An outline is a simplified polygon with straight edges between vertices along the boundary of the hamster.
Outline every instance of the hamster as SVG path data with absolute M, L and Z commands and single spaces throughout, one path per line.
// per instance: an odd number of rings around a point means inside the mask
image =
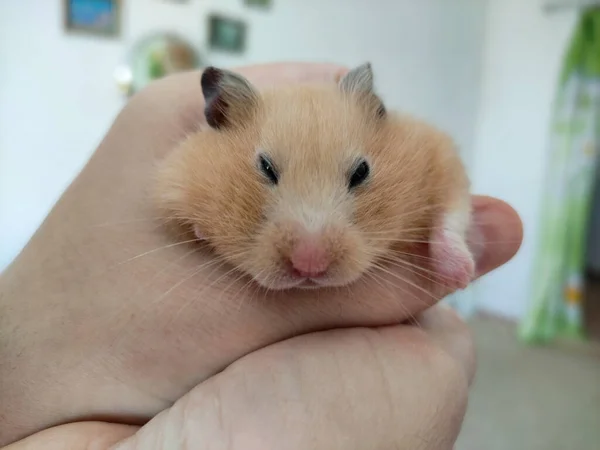
M 428 253 L 417 260 L 419 267 L 426 261 L 439 282 L 453 289 L 465 288 L 474 275 L 474 260 L 465 240 L 471 214 L 469 180 L 451 138 L 427 123 L 389 111 L 375 89 L 372 65 L 365 62 L 331 84 L 300 84 L 259 90 L 238 73 L 214 67 L 205 68 L 200 78 L 208 129 L 190 135 L 161 163 L 156 188 L 158 205 L 164 216 L 208 245 L 217 255 L 267 289 L 313 288 L 346 286 L 385 263 L 401 259 L 409 264 L 416 247 L 424 245 Z

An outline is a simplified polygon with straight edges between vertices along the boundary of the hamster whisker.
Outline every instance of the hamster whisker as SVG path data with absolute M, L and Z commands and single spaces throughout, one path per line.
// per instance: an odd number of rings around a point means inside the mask
M 153 299 L 150 303 L 146 305 L 142 315 L 141 320 L 143 320 L 146 315 L 153 311 L 155 305 L 164 299 L 170 293 L 183 284 L 199 274 L 206 268 L 211 266 L 222 261 L 217 260 L 213 260 L 196 267 L 192 270 L 190 275 L 185 277 L 181 280 L 173 285 L 166 291 L 157 298 Z M 127 336 L 130 334 L 126 331 L 115 345 L 117 345 Z M 167 266 L 171 266 L 183 258 L 181 257 Z M 144 286 L 147 287 L 152 284 L 152 280 L 151 282 Z M 138 289 L 138 293 L 136 296 L 139 294 L 141 289 Z M 164 269 L 159 272 L 163 272 L 167 269 Z M 183 256 L 189 256 L 189 253 Z M 153 277 L 153 281 L 154 279 L 157 277 Z
M 443 242 L 432 240 L 405 239 L 397 238 L 398 237 L 388 239 L 382 238 L 378 239 L 369 237 L 369 240 L 377 242 L 393 242 L 401 244 L 403 243 L 410 244 L 414 243 L 419 244 L 443 244 Z M 522 242 L 519 240 L 485 240 L 484 243 L 487 244 L 516 244 Z
M 201 286 L 196 289 L 192 295 L 190 295 L 188 300 L 184 302 L 176 313 L 171 319 L 170 323 L 175 323 L 179 317 L 190 305 L 199 300 L 202 301 L 202 295 L 221 280 L 237 269 L 234 267 L 229 270 L 216 279 L 211 282 L 208 286 Z M 214 268 L 208 276 L 210 277 L 213 273 L 222 268 L 227 262 L 224 260 L 220 260 L 218 265 Z M 199 289 L 202 287 L 202 290 Z
M 427 261 L 432 263 L 435 262 L 441 262 L 441 260 L 427 256 L 422 255 L 414 253 L 406 252 L 394 249 L 389 249 L 388 252 L 390 257 L 396 255 L 402 255 L 407 256 L 412 258 L 416 258 Z
M 251 277 L 247 284 L 249 290 L 253 285 L 252 291 L 252 295 L 246 303 L 250 304 L 253 300 L 257 300 L 261 290 L 263 294 L 262 298 L 264 303 L 266 301 L 267 297 L 271 291 L 273 284 L 272 280 L 268 283 L 268 287 L 266 287 L 257 282 L 256 279 L 262 276 L 267 270 L 261 270 L 255 277 Z M 244 302 L 245 297 L 243 295 L 240 302 L 239 306 L 240 310 Z
M 435 280 L 428 277 L 424 274 L 420 273 L 409 267 L 402 265 L 395 261 L 382 261 L 389 265 L 388 267 L 396 267 L 406 271 L 413 275 L 418 276 L 431 282 L 436 283 Z M 374 267 L 388 273 L 385 269 L 381 264 L 374 264 Z M 417 265 L 416 267 L 420 269 Z M 442 285 L 439 282 L 438 284 Z M 434 275 L 436 274 L 432 272 Z
M 166 245 L 161 247 L 150 250 L 143 253 L 119 262 L 114 264 L 110 265 L 100 272 L 90 276 L 90 278 L 98 277 L 104 275 L 118 267 L 123 265 L 134 261 L 148 255 L 165 249 L 174 247 L 190 243 L 196 241 L 196 239 L 174 243 Z M 193 253 L 198 249 L 195 248 L 183 255 L 180 259 L 182 259 Z M 154 279 L 154 276 L 150 283 L 146 285 L 150 285 Z M 160 270 L 159 273 L 163 273 Z M 179 259 L 175 261 L 176 263 Z
M 259 290 L 264 290 L 264 296 L 266 299 L 266 296 L 275 286 L 272 274 L 267 276 L 261 280 L 261 284 L 259 286 Z M 264 270 L 258 273 L 254 278 L 258 278 L 264 274 L 268 270 Z
M 368 237 L 372 236 L 387 235 L 389 234 L 394 236 L 394 239 L 398 235 L 405 233 L 422 231 L 427 232 L 431 232 L 440 229 L 445 228 L 441 225 L 437 226 L 433 225 L 432 226 L 413 228 L 402 229 L 398 229 L 386 231 L 376 231 L 372 232 L 366 231 L 361 231 L 361 235 L 362 234 Z M 496 223 L 493 221 L 483 221 L 473 220 L 471 223 L 475 225 L 482 225 Z M 517 219 L 511 223 L 520 223 Z
M 455 281 L 455 279 L 450 277 L 444 276 L 434 271 L 425 268 L 417 264 L 413 264 L 400 258 L 396 259 L 388 258 L 382 258 L 388 263 L 393 266 L 405 269 L 414 274 L 422 277 L 440 286 L 444 287 L 444 284 L 432 278 L 428 277 L 421 273 L 422 272 L 429 275 L 451 281 Z M 417 272 L 411 269 L 416 269 L 420 271 L 420 272 Z
M 389 290 L 389 286 L 384 285 L 383 283 L 390 284 L 394 287 L 401 289 L 405 294 L 407 291 L 395 285 L 382 277 L 376 273 L 372 271 L 368 271 L 363 274 L 367 277 L 369 277 L 376 283 L 385 290 Z M 400 305 L 403 309 L 406 312 L 412 317 L 414 317 L 402 302 L 400 302 Z
M 401 276 L 385 268 L 381 265 L 375 265 L 378 269 L 387 274 L 407 284 L 424 293 L 430 297 L 434 300 L 438 300 L 438 298 L 431 292 Z
M 375 242 L 394 243 L 401 243 L 407 241 L 405 240 L 401 240 L 397 238 L 397 236 L 393 237 L 387 238 L 378 238 L 368 237 L 369 241 Z
M 265 302 L 268 296 L 271 291 L 271 289 L 270 289 L 273 285 L 272 280 L 269 284 L 269 288 L 268 289 L 258 283 L 254 277 L 252 277 L 250 281 L 254 282 L 255 290 L 253 288 L 254 297 L 249 300 L 250 301 L 254 300 L 252 299 L 257 299 L 261 291 L 263 292 L 262 300 Z M 261 276 L 264 272 L 262 271 L 257 274 L 257 277 Z M 243 297 L 242 300 L 243 302 Z
M 158 225 L 163 225 L 171 221 L 187 221 L 194 222 L 198 219 L 191 217 L 185 217 L 177 215 L 171 216 L 159 216 L 153 217 L 139 218 L 121 221 L 117 221 L 94 224 L 90 225 L 90 228 L 100 228 L 120 225 L 133 224 L 143 222 L 159 222 Z
M 448 277 L 444 277 L 436 272 L 420 265 L 412 263 L 406 259 L 406 255 L 410 258 L 419 258 L 425 260 L 423 263 L 426 264 L 442 261 L 436 259 L 406 252 L 394 252 L 403 256 L 395 256 L 394 254 L 384 255 L 380 256 L 379 259 L 385 260 L 388 262 L 393 262 L 411 265 L 436 276 L 442 277 L 447 279 L 454 280 Z
M 243 271 L 240 270 L 236 267 L 234 267 L 224 275 L 226 276 L 230 275 L 232 273 L 237 272 L 237 276 L 234 277 L 224 288 L 220 289 L 220 294 L 217 300 L 220 303 L 222 299 L 224 294 L 230 290 L 237 282 L 243 279 L 246 275 Z M 221 279 L 223 278 L 222 276 Z
M 152 217 L 150 218 L 144 218 L 134 219 L 123 221 L 108 222 L 104 223 L 90 225 L 90 228 L 99 228 L 127 224 L 143 222 L 158 221 L 165 221 L 171 219 L 167 217 Z
M 210 262 L 211 263 L 204 264 L 196 268 L 192 271 L 191 275 L 184 277 L 183 279 L 176 283 L 159 297 L 152 302 L 154 304 L 160 302 L 172 292 L 186 282 L 190 280 L 200 274 L 206 266 L 209 266 L 215 263 L 219 263 L 223 264 L 223 262 L 217 259 Z
M 398 239 L 397 242 L 400 243 L 408 243 L 437 244 L 443 244 L 443 242 L 432 240 L 416 240 L 402 239 Z M 512 244 L 519 243 L 522 241 L 518 240 L 494 240 L 496 241 L 489 240 L 485 240 L 484 243 L 487 244 Z
M 230 298 L 234 299 L 238 296 L 241 298 L 238 304 L 237 311 L 238 313 L 241 312 L 242 306 L 244 305 L 244 301 L 246 297 L 245 295 L 241 295 L 246 289 L 249 290 L 252 288 L 254 288 L 252 291 L 252 296 L 248 297 L 249 299 L 247 303 L 251 302 L 253 297 L 261 290 L 261 286 L 257 283 L 255 281 L 254 277 L 250 276 L 248 281 L 242 285 L 242 287 Z M 264 272 L 264 270 L 258 273 L 255 277 L 260 277 Z
M 170 244 L 153 249 L 137 255 L 108 267 L 107 271 L 117 267 L 153 253 L 170 248 L 199 241 L 198 239 L 193 239 L 189 240 Z
M 197 249 L 192 249 L 184 254 L 184 255 L 178 258 L 166 265 L 160 270 L 155 273 L 154 274 L 149 282 L 144 284 L 137 288 L 136 292 L 128 300 L 132 300 L 136 298 L 158 278 L 158 276 L 168 271 L 168 269 L 187 257 L 197 251 Z M 131 301 L 124 301 L 118 309 L 109 317 L 108 323 L 114 323 L 122 314 L 127 308 L 131 307 Z
M 259 289 L 257 290 L 257 294 L 261 292 L 262 289 L 263 294 L 262 298 L 263 304 L 266 303 L 270 293 L 273 291 L 271 289 L 274 285 L 272 278 L 268 284 L 269 288 L 270 289 L 265 289 L 264 286 L 259 285 Z M 317 296 L 318 294 L 318 289 L 316 294 Z
M 413 228 L 399 229 L 395 229 L 387 231 L 384 230 L 380 231 L 361 231 L 361 233 L 367 236 L 385 234 L 400 234 L 408 232 L 423 231 L 433 231 L 438 229 L 442 229 L 445 227 L 442 225 L 429 225 L 431 226 Z M 471 224 L 478 225 L 492 224 L 497 222 L 490 220 L 479 220 L 473 217 L 470 221 Z M 512 220 L 508 222 L 511 224 L 518 224 L 522 222 L 518 220 Z
M 193 268 L 190 272 L 192 273 L 188 276 L 186 276 L 178 282 L 172 286 L 159 297 L 151 302 L 151 305 L 154 305 L 162 300 L 170 293 L 187 281 L 194 277 L 198 275 L 204 270 L 217 264 L 219 265 L 213 270 L 213 272 L 217 270 L 226 263 L 220 258 L 216 258 Z
M 410 244 L 414 243 L 421 244 L 442 244 L 444 243 L 440 241 L 428 240 L 408 239 L 397 239 L 396 242 L 400 244 L 405 243 Z
M 428 227 L 426 228 L 424 227 L 422 228 L 397 229 L 394 230 L 384 231 L 377 231 L 373 232 L 365 231 L 361 231 L 361 234 L 364 234 L 366 236 L 373 236 L 390 235 L 394 237 L 400 234 L 409 232 L 418 231 L 427 231 L 431 229 Z
M 250 254 L 250 250 L 241 250 L 243 251 L 231 252 L 224 253 L 221 255 L 214 255 L 215 257 L 220 258 L 226 259 L 227 258 L 235 258 L 246 255 Z
M 222 220 L 231 221 L 232 223 L 248 225 L 253 225 L 256 223 L 251 220 L 246 218 L 233 216 L 228 214 L 225 211 L 222 216 Z M 181 216 L 174 216 L 181 220 L 185 220 L 189 221 L 193 223 L 200 223 L 207 219 L 202 216 L 195 216 L 191 217 Z
M 419 299 L 415 294 L 410 292 L 405 289 L 378 275 L 372 271 L 367 271 L 364 275 L 373 279 L 378 285 L 384 289 L 388 290 L 390 288 L 385 286 L 380 282 L 384 282 L 394 288 L 400 289 L 404 293 L 412 295 L 414 298 Z M 415 316 L 410 311 L 403 303 L 401 300 L 398 304 L 402 307 L 402 308 L 415 323 L 421 328 L 422 328 Z
M 423 206 L 419 205 L 420 204 L 416 202 L 412 204 L 408 203 L 405 203 L 406 212 L 395 217 L 398 219 L 412 215 L 415 215 L 421 218 L 422 214 L 420 213 L 424 213 L 428 211 L 433 211 L 436 209 L 432 206 L 428 205 Z M 414 206 L 420 206 L 418 207 L 413 207 Z
M 361 234 L 368 238 L 376 238 L 389 239 L 391 240 L 398 239 L 396 238 L 404 232 L 400 230 L 395 230 L 376 232 L 370 232 L 362 231 L 361 229 Z
M 150 286 L 154 280 L 156 280 L 158 276 L 168 271 L 168 269 L 176 265 L 176 264 L 197 251 L 199 249 L 193 248 L 180 257 L 171 262 L 167 264 L 160 270 L 154 273 L 151 280 L 137 289 L 135 295 L 134 293 L 134 298 L 141 293 L 144 288 Z
M 390 239 L 394 240 L 399 239 L 398 236 L 403 234 L 419 232 L 423 232 L 429 235 L 433 231 L 437 229 L 442 229 L 442 227 L 436 227 L 426 226 L 428 227 L 411 228 L 401 229 L 403 228 L 386 231 L 372 232 L 365 231 L 361 231 L 361 234 L 371 239 L 372 236 L 376 237 L 385 236 L 391 236 Z

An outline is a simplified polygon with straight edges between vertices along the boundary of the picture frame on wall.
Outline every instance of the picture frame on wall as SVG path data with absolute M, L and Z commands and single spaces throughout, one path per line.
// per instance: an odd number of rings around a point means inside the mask
M 119 36 L 121 31 L 121 0 L 63 0 L 63 23 L 65 31 L 69 33 L 82 34 L 103 37 L 110 37 L 114 38 Z
M 231 53 L 242 53 L 246 50 L 247 28 L 246 23 L 242 20 L 220 14 L 213 13 L 208 16 L 208 39 L 209 47 L 213 50 Z

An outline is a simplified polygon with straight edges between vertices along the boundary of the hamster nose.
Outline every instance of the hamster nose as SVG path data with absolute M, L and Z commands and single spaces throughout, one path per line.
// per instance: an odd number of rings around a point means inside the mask
M 296 276 L 315 278 L 324 275 L 329 267 L 331 262 L 328 253 L 321 243 L 307 240 L 299 242 L 292 251 L 289 257 L 293 271 Z

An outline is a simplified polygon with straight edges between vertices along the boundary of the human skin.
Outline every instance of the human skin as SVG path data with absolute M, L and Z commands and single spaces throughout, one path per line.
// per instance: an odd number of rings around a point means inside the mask
M 237 361 L 224 371 L 202 383 L 139 430 L 135 427 L 95 422 L 64 425 L 47 430 L 8 446 L 5 450 L 114 448 L 118 450 L 151 449 L 240 449 L 244 450 L 369 449 L 445 450 L 453 447 L 465 413 L 468 384 L 474 372 L 473 349 L 468 330 L 452 311 L 440 306 L 435 306 L 418 317 L 419 325 L 399 325 L 386 327 L 341 329 L 304 335 L 265 347 Z
M 42 432 L 84 439 L 106 439 L 114 443 L 163 410 L 143 431 L 149 433 L 164 428 L 170 414 L 190 404 L 199 405 L 214 392 L 227 392 L 232 423 L 244 423 L 242 412 L 260 408 L 282 414 L 276 396 L 273 405 L 250 403 L 251 392 L 277 392 L 286 379 L 294 385 L 316 388 L 305 395 L 327 417 L 337 410 L 335 401 L 316 402 L 326 394 L 315 389 L 338 385 L 342 368 L 348 365 L 348 382 L 367 389 L 383 370 L 380 366 L 351 365 L 374 357 L 380 346 L 398 391 L 387 393 L 405 404 L 430 410 L 439 398 L 424 406 L 409 402 L 402 387 L 422 383 L 423 392 L 439 385 L 439 396 L 455 406 L 448 409 L 446 440 L 459 428 L 472 363 L 471 350 L 462 325 L 454 324 L 445 341 L 439 337 L 443 327 L 427 333 L 417 325 L 396 325 L 422 313 L 449 292 L 419 288 L 424 280 L 411 272 L 397 269 L 381 283 L 359 282 L 350 289 L 258 294 L 203 253 L 190 253 L 185 245 L 170 246 L 170 237 L 152 220 L 156 215 L 148 196 L 155 164 L 184 136 L 203 123 L 203 107 L 198 73 L 186 73 L 158 81 L 129 101 L 84 169 L 66 191 L 22 252 L 0 277 L 0 446 L 56 425 L 85 420 L 94 422 L 71 424 Z M 522 236 L 521 224 L 514 210 L 500 200 L 474 196 L 478 277 L 508 261 L 517 252 Z M 237 69 L 258 86 L 282 82 L 332 80 L 346 68 L 320 64 L 274 64 Z M 238 395 L 241 375 L 257 380 L 272 378 L 270 366 L 288 375 L 269 384 L 253 383 L 253 391 Z M 205 405 L 187 416 L 196 424 L 207 418 L 212 409 Z M 402 371 L 410 354 L 410 365 L 424 364 L 415 380 Z M 354 390 L 361 405 L 368 401 L 374 414 L 380 410 L 380 402 Z M 449 318 L 450 312 L 433 308 L 428 314 Z M 444 349 L 456 340 L 463 342 L 461 351 Z M 318 448 L 350 448 L 324 441 Z M 339 367 L 328 368 L 333 355 L 338 356 Z M 110 425 L 98 421 L 122 422 L 133 425 Z M 190 277 L 204 263 L 209 265 Z M 294 365 L 305 370 L 290 371 Z M 448 398 L 452 387 L 456 397 Z M 268 432 L 273 424 L 263 424 Z

